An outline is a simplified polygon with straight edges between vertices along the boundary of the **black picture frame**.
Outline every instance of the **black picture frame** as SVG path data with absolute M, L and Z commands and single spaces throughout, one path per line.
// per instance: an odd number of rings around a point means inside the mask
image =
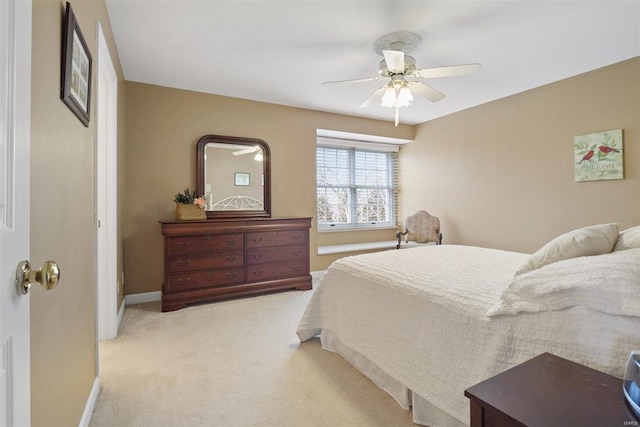
M 63 23 L 61 69 L 61 99 L 86 127 L 89 127 L 90 116 L 91 94 L 92 58 L 88 47 L 71 6 L 67 1 Z

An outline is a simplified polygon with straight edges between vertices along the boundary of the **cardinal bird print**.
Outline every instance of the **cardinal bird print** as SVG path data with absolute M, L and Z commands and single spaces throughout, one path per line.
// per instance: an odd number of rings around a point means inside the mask
M 589 150 L 580 161 L 579 164 L 580 164 L 586 160 L 590 160 L 593 156 L 594 154 L 594 150 Z
M 575 182 L 602 180 L 623 179 L 623 150 L 622 129 L 599 132 L 585 135 L 576 136 L 574 141 Z

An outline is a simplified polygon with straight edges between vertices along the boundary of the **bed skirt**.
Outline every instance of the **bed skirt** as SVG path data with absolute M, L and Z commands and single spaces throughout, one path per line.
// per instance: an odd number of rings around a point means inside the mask
M 397 401 L 403 409 L 412 411 L 413 422 L 420 425 L 429 426 L 460 427 L 467 425 L 434 406 L 388 375 L 362 355 L 345 346 L 333 332 L 323 329 L 320 334 L 322 348 L 339 354 L 354 367 Z

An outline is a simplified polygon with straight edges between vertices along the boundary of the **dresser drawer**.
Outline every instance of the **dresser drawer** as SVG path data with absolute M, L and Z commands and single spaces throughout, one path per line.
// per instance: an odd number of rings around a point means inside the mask
M 307 262 L 305 261 L 286 262 L 278 263 L 251 265 L 247 266 L 247 282 L 254 282 L 270 280 L 303 276 L 308 275 Z
M 171 256 L 208 251 L 235 250 L 242 250 L 244 247 L 243 234 L 238 233 L 236 234 L 218 234 L 198 236 L 175 237 L 170 239 L 169 248 Z
M 308 241 L 308 230 L 303 230 L 272 231 L 268 232 L 256 232 L 247 234 L 247 248 L 263 247 L 272 246 L 298 244 L 306 244 Z
M 307 245 L 289 245 L 283 246 L 257 248 L 247 250 L 247 264 L 256 264 L 287 261 L 302 260 L 306 260 L 308 255 L 308 249 Z
M 168 289 L 171 291 L 177 291 L 209 287 L 224 286 L 244 282 L 244 268 L 232 268 L 230 269 L 194 271 L 181 273 L 170 274 L 168 281 Z
M 244 255 L 243 251 L 234 251 L 230 252 L 216 252 L 202 253 L 171 257 L 169 261 L 169 272 L 176 272 L 203 269 L 241 267 L 244 265 Z

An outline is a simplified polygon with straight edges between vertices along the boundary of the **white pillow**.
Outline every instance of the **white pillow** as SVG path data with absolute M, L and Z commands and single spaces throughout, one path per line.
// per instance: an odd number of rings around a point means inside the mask
M 597 256 L 580 257 L 560 261 L 516 277 L 504 290 L 498 303 L 487 312 L 487 316 L 514 315 L 520 312 L 539 312 L 557 310 L 579 305 L 589 309 L 615 315 L 640 317 L 640 248 L 623 251 L 619 251 Z
M 515 274 L 517 276 L 542 267 L 555 262 L 576 257 L 598 255 L 611 252 L 617 240 L 619 233 L 619 224 L 601 224 L 574 230 L 559 236 L 552 240 L 532 255 L 525 264 L 518 269 Z
M 635 248 L 640 248 L 640 225 L 635 227 L 629 228 L 620 232 L 617 242 L 613 250 L 616 251 L 625 250 Z

